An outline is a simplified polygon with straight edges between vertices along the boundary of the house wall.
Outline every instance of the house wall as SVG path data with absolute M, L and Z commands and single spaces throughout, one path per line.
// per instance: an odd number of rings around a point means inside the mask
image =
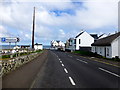
M 79 50 L 81 46 L 82 47 L 91 47 L 91 45 L 94 41 L 94 38 L 86 32 L 84 32 L 84 33 L 80 35 L 80 36 L 76 38 L 76 50 Z M 79 38 L 80 40 L 80 45 L 79 42 Z
M 112 50 L 111 46 L 92 46 L 92 52 L 95 53 L 96 52 L 98 54 L 108 58 L 112 58 Z
M 117 38 L 113 41 L 111 45 L 112 47 L 112 57 L 119 56 L 120 58 L 120 37 Z
M 42 50 L 43 48 L 43 46 L 41 45 L 36 45 L 34 46 L 35 50 L 40 50 L 38 49 Z

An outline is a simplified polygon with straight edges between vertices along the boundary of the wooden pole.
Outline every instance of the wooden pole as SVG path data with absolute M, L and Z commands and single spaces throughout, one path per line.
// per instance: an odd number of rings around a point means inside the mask
M 33 25 L 32 38 L 32 49 L 34 49 L 34 36 L 35 24 L 35 8 L 34 6 L 33 18 Z

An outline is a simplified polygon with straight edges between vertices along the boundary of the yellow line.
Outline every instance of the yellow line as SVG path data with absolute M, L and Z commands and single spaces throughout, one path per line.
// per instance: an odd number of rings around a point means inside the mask
M 1 60 L 9 60 L 11 58 L 6 58 L 4 59 L 0 59 Z
M 95 61 L 106 64 L 116 67 L 120 68 L 120 66 L 113 64 L 106 62 L 101 61 L 93 59 L 87 58 L 88 59 Z M 85 58 L 87 57 L 81 56 L 79 56 Z

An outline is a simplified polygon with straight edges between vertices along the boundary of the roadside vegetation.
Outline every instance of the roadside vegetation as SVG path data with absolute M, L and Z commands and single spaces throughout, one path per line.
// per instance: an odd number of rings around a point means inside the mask
M 120 58 L 116 56 L 117 57 L 110 59 L 112 58 L 107 58 L 103 56 L 99 55 L 96 53 L 94 53 L 86 51 L 76 51 L 72 52 L 75 53 L 79 54 L 83 56 L 94 57 L 104 59 L 115 61 L 116 61 L 120 62 Z
M 14 58 L 20 56 L 28 55 L 32 53 L 40 53 L 44 50 L 37 50 L 35 51 L 31 51 L 19 53 L 16 53 L 12 54 L 12 58 Z M 11 58 L 11 54 L 7 55 L 2 55 L 1 54 L 0 59 L 7 59 Z

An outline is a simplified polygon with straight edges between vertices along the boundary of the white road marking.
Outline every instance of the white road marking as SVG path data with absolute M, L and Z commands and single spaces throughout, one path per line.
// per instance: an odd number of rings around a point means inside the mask
M 62 61 L 59 62 L 62 63 Z
M 101 70 L 106 72 L 115 76 L 120 77 L 120 76 L 116 74 L 109 71 L 102 68 L 98 68 Z
M 68 56 L 71 57 L 73 56 Z
M 69 78 L 72 85 L 76 85 L 72 78 L 70 76 Z
M 60 58 L 59 60 L 61 60 Z
M 64 67 L 64 64 L 61 65 Z
M 78 59 L 77 60 L 79 61 L 87 64 L 88 62 Z
M 65 67 L 64 70 L 67 74 L 68 72 L 66 68 Z

